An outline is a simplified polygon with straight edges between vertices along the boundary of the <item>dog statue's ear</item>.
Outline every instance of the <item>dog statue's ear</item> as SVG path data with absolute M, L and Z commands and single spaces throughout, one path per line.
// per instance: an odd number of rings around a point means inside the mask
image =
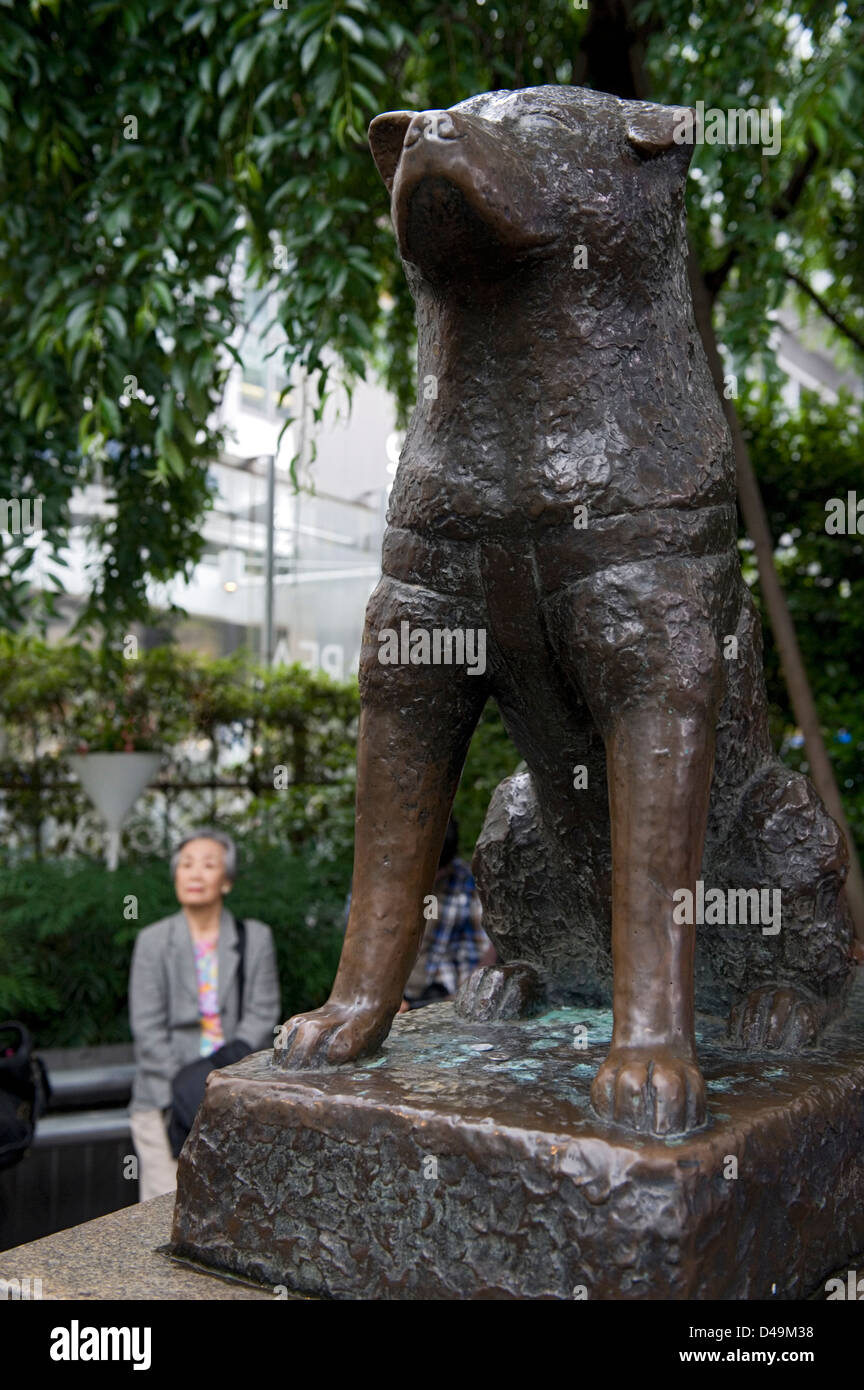
M 691 160 L 697 131 L 697 114 L 694 108 L 679 106 L 667 106 L 643 102 L 629 102 L 626 114 L 626 133 L 629 144 L 645 160 L 653 159 L 663 155 L 674 154 L 681 172 L 685 172 Z
M 371 151 L 377 167 L 389 191 L 391 191 L 407 128 L 415 113 L 407 111 L 390 111 L 376 116 L 369 125 L 368 136 Z

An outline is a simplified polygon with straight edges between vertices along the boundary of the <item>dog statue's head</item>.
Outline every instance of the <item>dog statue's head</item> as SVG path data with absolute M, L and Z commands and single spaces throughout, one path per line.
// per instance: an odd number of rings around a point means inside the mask
M 568 86 L 544 86 L 478 95 L 445 110 L 386 112 L 374 118 L 368 130 L 372 154 L 391 196 L 391 211 L 401 257 L 428 281 L 440 283 L 473 275 L 492 280 L 519 265 L 560 255 L 572 258 L 577 247 L 585 247 L 586 268 L 600 270 L 614 262 L 620 272 L 658 270 L 682 232 L 683 187 L 693 147 L 682 139 L 689 109 L 622 100 L 610 95 Z

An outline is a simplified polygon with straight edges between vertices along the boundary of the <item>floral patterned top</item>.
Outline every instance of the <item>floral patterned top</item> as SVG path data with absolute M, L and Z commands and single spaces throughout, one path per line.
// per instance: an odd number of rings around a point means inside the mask
M 218 1001 L 218 945 L 198 942 L 193 942 L 198 986 L 199 1011 L 201 1018 L 200 1052 L 202 1056 L 208 1056 L 222 1046 L 224 1039 Z

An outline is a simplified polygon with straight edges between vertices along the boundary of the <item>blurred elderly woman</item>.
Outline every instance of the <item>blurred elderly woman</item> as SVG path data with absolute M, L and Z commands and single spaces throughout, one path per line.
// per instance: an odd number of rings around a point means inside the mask
M 230 837 L 218 830 L 200 829 L 182 839 L 171 859 L 171 870 L 180 911 L 140 930 L 134 947 L 129 984 L 130 1023 L 135 1045 L 136 1070 L 132 1094 L 130 1120 L 133 1141 L 138 1156 L 140 1201 L 174 1189 L 177 1166 L 165 1128 L 172 1101 L 172 1080 L 184 1065 L 212 1054 L 229 1042 L 241 1041 L 249 1052 L 270 1047 L 281 1012 L 275 951 L 270 927 L 249 918 L 241 928 L 223 903 L 236 875 L 236 849 Z

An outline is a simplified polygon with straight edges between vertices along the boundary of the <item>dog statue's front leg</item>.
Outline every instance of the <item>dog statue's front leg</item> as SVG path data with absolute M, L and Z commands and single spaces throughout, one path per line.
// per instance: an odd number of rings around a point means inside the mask
M 592 1085 L 591 1100 L 599 1116 L 641 1132 L 666 1135 L 685 1133 L 706 1122 L 705 1084 L 696 1058 L 694 1028 L 694 925 L 674 923 L 674 893 L 681 888 L 694 891 L 701 864 L 713 762 L 713 724 L 709 708 L 682 714 L 667 706 L 660 709 L 637 708 L 621 714 L 607 738 L 613 869 L 612 938 L 614 980 L 614 1022 L 611 1048 Z
M 362 713 L 358 741 L 358 778 L 354 876 L 348 926 L 338 971 L 328 1003 L 315 1011 L 293 1017 L 281 1028 L 274 1053 L 277 1064 L 288 1069 L 343 1062 L 375 1051 L 387 1035 L 402 998 L 402 992 L 416 958 L 423 923 L 422 902 L 434 877 L 455 786 L 446 767 L 414 738 L 407 744 L 399 713 L 373 709 Z
M 274 1064 L 288 1070 L 345 1062 L 374 1052 L 387 1036 L 416 957 L 423 928 L 423 900 L 433 881 L 450 811 L 469 742 L 487 695 L 486 681 L 454 666 L 381 665 L 379 633 L 398 630 L 406 617 L 416 626 L 453 623 L 453 602 L 426 595 L 427 611 L 417 607 L 416 592 L 385 576 L 369 601 L 360 675 L 362 706 L 358 740 L 355 852 L 350 914 L 339 967 L 329 1000 L 322 1008 L 290 1018 L 279 1030 L 274 1051 Z

